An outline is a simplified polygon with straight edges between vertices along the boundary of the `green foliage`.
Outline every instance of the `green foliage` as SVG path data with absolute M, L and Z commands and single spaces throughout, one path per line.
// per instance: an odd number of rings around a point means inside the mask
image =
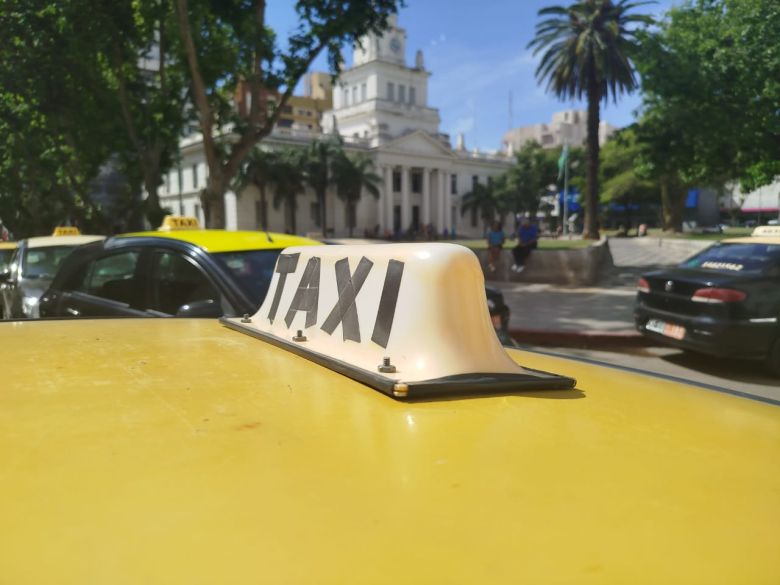
M 609 140 L 601 150 L 601 163 L 600 167 L 602 188 L 601 195 L 601 202 L 620 202 L 624 203 L 653 200 L 660 198 L 660 188 L 657 182 L 652 180 L 652 171 L 645 162 L 645 145 L 639 142 L 634 128 L 628 127 Z
M 312 188 L 317 198 L 320 215 L 320 226 L 323 234 L 327 235 L 327 225 L 326 200 L 329 189 L 336 186 L 336 174 L 334 168 L 338 159 L 343 156 L 343 146 L 341 140 L 335 137 L 325 137 L 311 141 L 306 150 L 302 159 L 305 181 L 308 186 Z
M 274 189 L 273 203 L 275 208 L 284 205 L 287 217 L 287 226 L 291 233 L 296 233 L 297 198 L 304 189 L 305 177 L 302 168 L 303 153 L 294 147 L 275 153 L 269 175 L 269 182 Z
M 515 165 L 507 173 L 507 182 L 508 188 L 504 196 L 510 203 L 508 207 L 512 213 L 527 212 L 535 216 L 539 208 L 542 196 L 551 194 L 550 186 L 554 187 L 558 173 L 557 162 L 560 155 L 560 150 L 545 150 L 537 142 L 528 142 L 517 152 Z
M 350 156 L 343 152 L 335 159 L 334 172 L 337 196 L 345 202 L 347 209 L 347 223 L 349 230 L 349 236 L 352 237 L 356 221 L 355 214 L 355 208 L 364 190 L 376 198 L 381 194 L 378 187 L 381 180 L 379 176 L 372 171 L 373 163 L 370 159 L 364 156 Z
M 543 18 L 536 26 L 536 36 L 529 44 L 536 54 L 542 51 L 542 58 L 536 72 L 539 81 L 547 80 L 547 89 L 561 99 L 584 98 L 588 101 L 588 155 L 585 223 L 587 237 L 597 237 L 597 218 L 599 147 L 598 141 L 599 103 L 612 97 L 615 102 L 620 94 L 631 91 L 637 87 L 631 59 L 637 48 L 637 26 L 650 24 L 652 20 L 649 16 L 631 13 L 634 9 L 649 3 L 627 0 L 580 0 L 568 6 L 553 6 L 539 10 L 539 16 Z
M 687 2 L 669 12 L 655 35 L 646 35 L 642 40 L 642 50 L 637 60 L 643 88 L 643 116 L 638 138 L 648 145 L 648 160 L 657 174 L 674 176 L 683 183 L 720 185 L 730 179 L 739 179 L 745 191 L 770 182 L 780 173 L 780 53 L 777 48 L 780 37 L 780 4 L 774 0 L 696 0 Z

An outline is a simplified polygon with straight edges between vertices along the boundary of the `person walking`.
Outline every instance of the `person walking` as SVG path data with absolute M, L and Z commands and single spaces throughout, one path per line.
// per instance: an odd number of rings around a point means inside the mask
M 539 231 L 537 226 L 527 217 L 523 217 L 517 232 L 518 243 L 513 249 L 513 254 L 515 262 L 510 269 L 518 273 L 523 271 L 527 260 L 533 250 L 537 247 Z
M 500 253 L 506 238 L 505 234 L 499 221 L 494 221 L 490 230 L 487 235 L 488 251 L 488 269 L 492 272 L 496 272 L 496 266 L 500 257 Z

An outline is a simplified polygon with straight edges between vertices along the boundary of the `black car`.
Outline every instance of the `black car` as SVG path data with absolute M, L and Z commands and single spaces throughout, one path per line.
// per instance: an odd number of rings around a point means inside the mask
M 646 273 L 639 279 L 635 313 L 635 326 L 644 335 L 676 347 L 719 356 L 764 360 L 776 374 L 780 374 L 780 237 L 755 237 L 726 240 L 705 250 L 674 268 Z

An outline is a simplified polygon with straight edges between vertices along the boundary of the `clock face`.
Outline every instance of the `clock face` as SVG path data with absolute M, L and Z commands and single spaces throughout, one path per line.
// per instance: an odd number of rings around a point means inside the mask
M 398 53 L 401 49 L 401 45 L 400 41 L 397 37 L 393 37 L 390 42 L 390 48 L 394 53 Z

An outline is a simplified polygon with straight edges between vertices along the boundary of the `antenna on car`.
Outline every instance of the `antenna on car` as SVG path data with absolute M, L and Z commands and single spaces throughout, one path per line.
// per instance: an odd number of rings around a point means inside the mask
M 266 229 L 265 234 L 269 243 L 273 243 L 273 240 L 271 236 L 269 230 L 268 232 Z

